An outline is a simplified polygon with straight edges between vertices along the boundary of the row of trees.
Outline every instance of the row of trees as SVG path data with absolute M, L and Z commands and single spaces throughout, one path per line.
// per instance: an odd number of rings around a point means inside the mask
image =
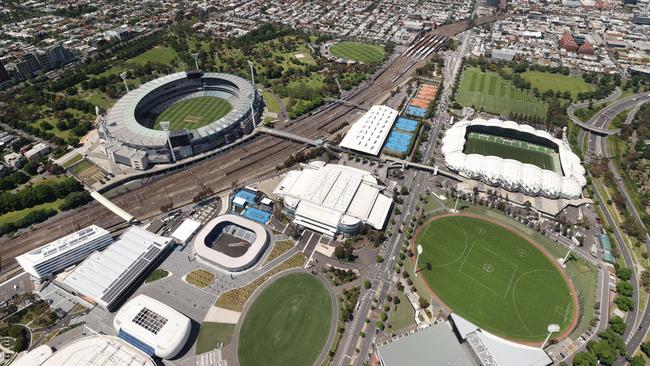
M 69 194 L 73 192 L 79 192 L 83 190 L 82 185 L 72 177 L 67 177 L 60 180 L 52 182 L 47 182 L 35 185 L 22 189 L 15 193 L 6 192 L 0 193 L 0 214 L 32 207 L 41 204 L 54 201 L 57 199 L 64 198 Z

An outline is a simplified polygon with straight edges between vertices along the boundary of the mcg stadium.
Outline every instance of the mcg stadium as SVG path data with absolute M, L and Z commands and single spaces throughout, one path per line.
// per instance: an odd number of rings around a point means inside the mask
M 153 164 L 170 163 L 208 151 L 233 142 L 242 136 L 252 132 L 263 107 L 263 102 L 251 82 L 238 76 L 223 73 L 203 72 L 198 70 L 172 74 L 153 80 L 126 94 L 103 116 L 98 119 L 98 129 L 104 152 L 111 161 L 142 170 Z
M 518 124 L 512 121 L 501 121 L 497 119 L 486 120 L 478 118 L 473 120 L 465 120 L 457 123 L 447 131 L 443 139 L 442 151 L 447 167 L 464 176 L 482 181 L 491 186 L 499 186 L 511 191 L 518 191 L 532 196 L 541 195 L 552 199 L 561 198 L 573 199 L 579 198 L 586 183 L 585 170 L 576 154 L 572 152 L 567 142 L 554 137 L 546 131 L 536 130 L 532 126 Z

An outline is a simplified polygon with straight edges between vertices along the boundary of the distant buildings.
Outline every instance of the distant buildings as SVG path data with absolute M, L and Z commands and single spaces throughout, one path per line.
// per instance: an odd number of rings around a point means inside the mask
M 47 144 L 43 143 L 38 143 L 30 149 L 24 153 L 25 158 L 29 160 L 35 160 L 47 155 L 50 151 L 50 147 Z
M 560 39 L 560 47 L 568 51 L 586 55 L 594 55 L 594 49 L 590 42 L 587 41 L 584 37 L 566 32 Z
M 25 54 L 22 60 L 16 64 L 15 68 L 18 75 L 21 79 L 29 79 L 38 73 L 54 69 L 71 62 L 74 60 L 74 56 L 71 51 L 59 44 L 43 49 L 37 49 L 30 53 Z
M 0 83 L 2 83 L 8 81 L 10 78 L 8 73 L 2 61 L 0 61 Z

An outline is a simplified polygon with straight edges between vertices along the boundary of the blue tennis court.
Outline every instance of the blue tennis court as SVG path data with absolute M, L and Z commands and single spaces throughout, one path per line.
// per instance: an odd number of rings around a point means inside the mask
M 416 130 L 418 122 L 414 120 L 402 117 L 399 117 L 396 123 L 395 127 L 400 130 L 407 132 L 413 132 Z
M 242 216 L 243 216 L 253 221 L 255 221 L 262 224 L 265 224 L 270 220 L 271 214 L 262 210 L 252 207 L 248 207 L 243 211 Z
M 420 117 L 424 117 L 426 114 L 426 109 L 409 105 L 406 110 L 406 113 L 413 116 Z
M 393 130 L 390 134 L 386 143 L 385 147 L 391 150 L 402 153 L 407 153 L 413 135 L 411 134 L 400 132 Z
M 256 198 L 256 194 L 253 192 L 246 190 L 242 189 L 235 194 L 235 198 L 241 198 L 245 200 L 248 204 L 250 204 L 254 203 Z

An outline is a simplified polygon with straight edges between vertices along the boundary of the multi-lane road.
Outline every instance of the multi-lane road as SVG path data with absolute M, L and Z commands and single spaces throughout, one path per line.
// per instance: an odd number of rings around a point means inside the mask
M 633 354 L 644 340 L 650 326 L 650 308 L 645 304 L 641 304 L 639 296 L 638 268 L 634 263 L 630 250 L 626 247 L 623 234 L 621 230 L 607 208 L 607 198 L 602 196 L 598 190 L 594 189 L 596 198 L 604 209 L 602 211 L 608 224 L 613 230 L 625 263 L 628 268 L 634 269 L 631 281 L 634 287 L 633 301 L 636 309 L 628 313 L 626 320 L 627 327 L 624 336 L 628 353 Z M 586 123 L 597 128 L 606 129 L 614 118 L 624 111 L 633 109 L 640 104 L 650 101 L 650 93 L 641 93 L 616 100 L 596 114 Z M 587 142 L 587 151 L 585 152 L 588 157 L 600 157 L 611 158 L 608 141 L 606 137 L 582 130 L 578 139 L 581 147 Z M 633 202 L 615 163 L 610 159 L 608 163 L 608 168 L 612 173 L 618 189 L 622 194 L 633 217 L 639 224 L 643 225 L 640 215 Z M 650 250 L 650 236 L 646 235 L 646 250 Z M 610 102 L 615 98 L 610 98 Z

